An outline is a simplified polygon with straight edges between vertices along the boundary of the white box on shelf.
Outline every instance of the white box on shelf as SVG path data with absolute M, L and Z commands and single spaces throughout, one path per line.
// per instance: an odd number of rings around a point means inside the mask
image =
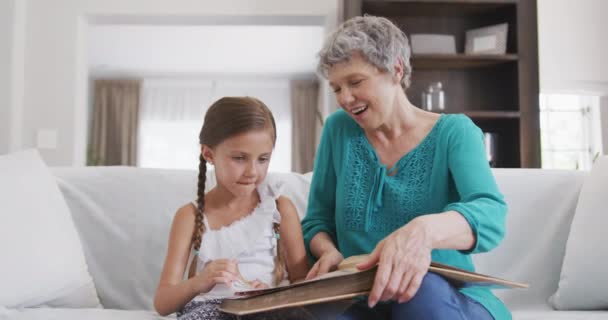
M 453 35 L 436 34 L 412 34 L 410 37 L 411 41 L 412 51 L 415 54 L 456 54 L 455 40 Z

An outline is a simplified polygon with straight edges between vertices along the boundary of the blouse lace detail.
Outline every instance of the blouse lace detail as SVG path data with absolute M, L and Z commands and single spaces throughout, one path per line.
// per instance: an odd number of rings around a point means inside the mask
M 412 153 L 407 155 L 405 160 L 394 176 L 387 176 L 382 197 L 384 198 L 383 205 L 384 209 L 378 211 L 371 215 L 370 229 L 374 231 L 385 232 L 395 230 L 409 222 L 415 217 L 426 212 L 424 205 L 428 203 L 430 183 L 430 176 L 432 169 L 432 164 L 435 153 L 435 148 L 436 132 L 431 132 L 427 137 Z
M 361 134 L 350 141 L 350 144 L 348 149 L 346 165 L 352 167 L 347 170 L 348 174 L 346 181 L 347 190 L 346 212 L 347 210 L 346 228 L 352 230 L 363 230 L 365 223 L 365 212 L 368 200 L 364 195 L 371 193 L 372 165 L 375 161 L 368 149 L 365 136 Z
M 350 141 L 345 164 L 348 168 L 345 187 L 346 191 L 346 229 L 356 231 L 370 231 L 388 233 L 404 225 L 417 216 L 427 211 L 424 205 L 428 202 L 430 177 L 438 132 L 442 123 L 441 117 L 433 128 L 420 144 L 396 162 L 392 170 L 396 170 L 395 175 L 388 175 L 386 166 L 379 163 L 363 133 Z

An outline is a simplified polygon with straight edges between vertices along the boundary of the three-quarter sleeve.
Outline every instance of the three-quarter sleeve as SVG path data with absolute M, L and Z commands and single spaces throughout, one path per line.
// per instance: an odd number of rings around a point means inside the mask
M 463 215 L 469 224 L 476 238 L 475 246 L 463 253 L 478 253 L 490 251 L 498 245 L 505 235 L 505 220 L 507 207 L 503 197 L 499 190 L 486 157 L 482 131 L 469 119 L 464 116 L 459 124 L 455 126 L 449 136 L 448 159 L 449 170 L 456 188 L 459 198 L 457 202 L 449 203 L 443 211 L 456 211 Z
M 316 152 L 313 174 L 310 190 L 306 215 L 302 222 L 302 226 L 305 245 L 309 258 L 314 260 L 310 250 L 310 242 L 315 235 L 320 232 L 327 232 L 336 244 L 335 207 L 336 181 L 337 181 L 332 150 L 332 132 L 333 122 L 331 116 L 324 126 L 318 148 Z

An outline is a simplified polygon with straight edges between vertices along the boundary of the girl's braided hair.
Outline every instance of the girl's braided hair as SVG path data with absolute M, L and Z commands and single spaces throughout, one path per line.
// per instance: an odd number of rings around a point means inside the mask
M 202 128 L 199 135 L 199 144 L 213 148 L 228 138 L 254 130 L 270 130 L 274 145 L 276 141 L 276 125 L 272 113 L 264 103 L 254 97 L 225 97 L 218 100 L 210 106 L 205 116 Z M 196 256 L 200 249 L 202 238 L 205 231 L 205 226 L 203 220 L 206 173 L 206 161 L 201 154 L 199 158 L 199 169 L 196 207 L 195 226 L 192 238 L 192 245 Z M 285 270 L 281 249 L 278 240 L 274 274 L 275 283 L 283 279 Z M 196 274 L 197 256 L 191 261 L 188 278 L 192 277 Z M 274 230 L 278 234 L 279 228 L 275 223 Z

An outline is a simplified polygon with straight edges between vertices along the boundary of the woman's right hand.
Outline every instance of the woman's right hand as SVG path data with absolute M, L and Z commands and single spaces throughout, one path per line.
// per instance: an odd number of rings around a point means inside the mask
M 308 273 L 306 277 L 306 280 L 312 279 L 316 277 L 337 269 L 338 265 L 344 260 L 343 255 L 335 248 L 322 254 L 321 256 Z
M 236 260 L 222 259 L 214 260 L 207 263 L 203 269 L 195 278 L 200 279 L 197 282 L 197 292 L 204 293 L 211 291 L 215 285 L 222 283 L 230 286 L 233 281 L 237 280 L 239 276 L 238 263 Z

